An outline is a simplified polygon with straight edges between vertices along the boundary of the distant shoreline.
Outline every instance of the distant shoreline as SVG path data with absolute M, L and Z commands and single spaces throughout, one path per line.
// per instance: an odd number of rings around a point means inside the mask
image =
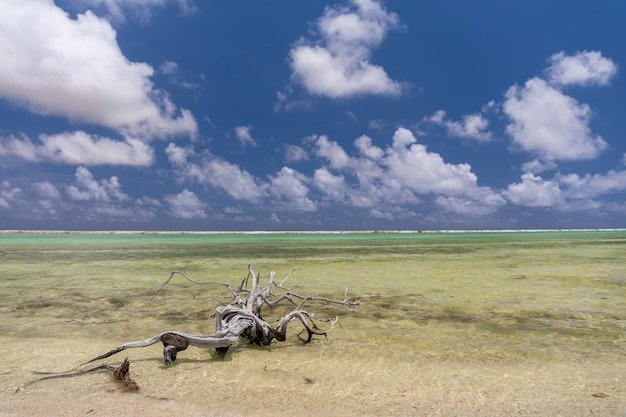
M 144 234 L 165 235 L 177 235 L 181 234 L 196 235 L 219 235 L 230 234 L 253 235 L 282 234 L 413 234 L 480 233 L 524 233 L 547 232 L 601 232 L 626 231 L 626 228 L 590 228 L 570 229 L 561 228 L 557 229 L 463 229 L 441 230 L 333 230 L 325 231 L 321 230 L 311 231 L 300 231 L 296 230 L 284 231 L 266 231 L 262 230 L 250 231 L 197 231 L 175 230 L 161 231 L 139 230 L 32 230 L 15 229 L 11 230 L 0 230 L 0 234 L 64 234 L 119 235 Z

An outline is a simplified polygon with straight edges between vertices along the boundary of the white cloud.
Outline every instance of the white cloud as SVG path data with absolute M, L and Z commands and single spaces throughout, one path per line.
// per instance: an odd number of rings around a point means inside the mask
M 122 191 L 121 185 L 117 177 L 113 176 L 108 180 L 104 179 L 99 181 L 95 179 L 90 171 L 84 167 L 78 167 L 75 173 L 75 185 L 70 185 L 65 189 L 70 198 L 75 200 L 105 202 L 117 202 L 126 201 L 130 198 Z
M 405 204 L 414 204 L 418 202 L 416 194 L 429 194 L 458 197 L 476 202 L 476 206 L 482 205 L 494 208 L 502 205 L 504 201 L 502 197 L 488 188 L 478 186 L 476 177 L 468 164 L 450 164 L 445 162 L 439 154 L 429 152 L 424 145 L 418 144 L 414 136 L 408 129 L 399 128 L 394 135 L 392 144 L 384 149 L 372 145 L 370 137 L 362 136 L 354 142 L 362 157 L 350 157 L 341 146 L 324 136 L 313 138 L 316 154 L 329 162 L 329 168 L 324 167 L 315 171 L 313 181 L 317 188 L 330 198 L 334 200 L 347 203 L 357 207 L 376 207 L 381 213 L 384 206 L 394 207 Z M 346 175 L 354 179 L 354 185 L 348 182 Z M 447 208 L 452 208 L 451 204 L 442 204 Z M 336 174 L 329 169 L 341 172 Z
M 320 44 L 314 44 L 301 39 L 291 50 L 289 59 L 293 78 L 302 83 L 310 93 L 335 98 L 369 94 L 382 95 L 399 95 L 402 89 L 400 83 L 391 80 L 383 68 L 369 62 L 373 49 L 379 46 L 389 30 L 399 26 L 398 15 L 386 11 L 379 2 L 372 0 L 351 0 L 352 7 L 327 7 L 323 15 L 317 22 L 317 29 L 321 37 Z
M 266 196 L 267 185 L 237 165 L 220 160 L 213 156 L 209 155 L 196 156 L 190 148 L 182 148 L 170 143 L 166 150 L 170 162 L 174 167 L 176 175 L 182 180 L 193 181 L 206 186 L 210 186 L 224 191 L 235 199 L 256 202 Z M 188 160 L 197 158 L 198 162 Z
M 244 210 L 242 208 L 238 207 L 226 207 L 222 210 L 226 213 L 229 214 L 236 214 L 241 215 L 239 214 L 244 214 Z
M 196 121 L 188 110 L 176 108 L 165 92 L 154 88 L 150 79 L 154 69 L 145 63 L 131 62 L 122 53 L 116 39 L 116 32 L 106 20 L 99 18 L 89 11 L 72 19 L 50 0 L 5 0 L 0 5 L 0 55 L 3 59 L 0 75 L 0 98 L 4 98 L 37 114 L 62 116 L 70 119 L 107 127 L 129 135 L 149 138 L 176 135 L 195 135 L 197 131 Z
M 548 80 L 555 85 L 607 85 L 610 81 L 618 72 L 618 67 L 612 60 L 603 56 L 600 51 L 585 51 L 578 52 L 574 55 L 568 55 L 563 52 L 556 53 L 549 58 L 550 64 L 547 70 Z
M 503 108 L 505 113 L 511 121 L 506 128 L 507 132 L 521 149 L 535 153 L 544 160 L 579 160 L 595 158 L 608 146 L 601 137 L 593 135 L 589 127 L 590 109 L 586 104 L 580 104 L 574 99 L 553 88 L 540 78 L 531 78 L 523 87 L 513 86 L 506 92 Z
M 62 198 L 61 192 L 59 190 L 56 186 L 48 181 L 44 181 L 42 182 L 38 182 L 33 184 L 33 188 L 39 196 L 46 199 L 50 199 L 57 200 Z
M 622 162 L 625 166 L 626 164 L 626 153 L 624 153 L 622 157 Z
M 315 153 L 329 162 L 331 167 L 335 169 L 342 169 L 348 166 L 351 161 L 351 159 L 342 147 L 336 142 L 329 140 L 327 136 L 323 135 L 315 138 Z
M 220 188 L 237 200 L 257 201 L 265 195 L 265 185 L 252 175 L 238 166 L 229 162 L 214 159 L 207 162 L 205 170 L 207 182 L 216 188 Z
M 325 194 L 334 200 L 342 202 L 346 200 L 349 193 L 349 188 L 345 181 L 344 176 L 338 175 L 333 175 L 327 168 L 323 167 L 315 170 L 313 180 L 317 188 L 321 190 Z
M 463 199 L 465 198 L 449 197 L 440 196 L 435 199 L 435 203 L 447 211 L 463 215 L 482 216 L 492 214 L 497 211 L 499 206 L 495 205 L 484 204 L 473 200 Z
M 303 147 L 295 145 L 289 144 L 284 144 L 284 150 L 285 160 L 288 162 L 296 162 L 310 159 L 307 151 Z
M 576 174 L 560 175 L 555 178 L 564 186 L 564 192 L 568 198 L 580 199 L 591 198 L 610 193 L 624 191 L 626 190 L 626 170 L 620 171 L 615 171 L 611 170 L 606 174 L 586 174 L 582 177 Z
M 492 137 L 488 129 L 489 121 L 479 113 L 471 114 L 462 116 L 459 121 L 455 121 L 446 119 L 446 112 L 443 110 L 439 110 L 432 115 L 423 119 L 423 121 L 431 123 L 444 128 L 449 136 L 452 137 L 471 139 L 483 142 L 491 141 Z
M 503 193 L 513 204 L 531 207 L 553 207 L 562 211 L 574 211 L 599 209 L 605 206 L 605 202 L 593 200 L 595 198 L 607 194 L 626 191 L 626 170 L 618 171 L 611 170 L 604 174 L 586 174 L 582 176 L 575 174 L 563 174 L 557 173 L 552 179 L 548 180 L 530 173 L 522 174 L 520 183 L 510 184 Z
M 87 168 L 79 167 L 75 174 L 75 180 L 74 184 L 53 183 L 47 180 L 33 183 L 29 186 L 28 192 L 22 191 L 6 182 L 0 185 L 0 208 L 7 208 L 16 207 L 15 203 L 19 203 L 19 210 L 15 216 L 19 218 L 27 217 L 33 221 L 45 223 L 52 219 L 62 219 L 67 225 L 82 224 L 101 224 L 109 222 L 114 222 L 120 219 L 143 222 L 153 219 L 157 216 L 157 208 L 163 205 L 157 200 L 145 196 L 134 200 L 124 193 L 117 177 L 112 177 L 108 179 L 96 179 Z
M 189 13 L 196 9 L 193 0 L 73 0 L 73 3 L 82 10 L 93 8 L 104 11 L 111 19 L 118 21 L 124 21 L 129 13 L 134 15 L 138 15 L 141 19 L 145 20 L 150 18 L 154 8 L 163 6 L 168 3 L 176 3 L 184 13 Z
M 305 184 L 309 181 L 304 175 L 288 167 L 284 167 L 274 175 L 269 176 L 267 181 L 257 178 L 237 165 L 217 158 L 209 154 L 197 155 L 189 148 L 182 148 L 171 143 L 165 150 L 178 178 L 184 181 L 190 181 L 222 190 L 236 200 L 258 203 L 264 199 L 272 198 L 276 209 L 284 209 L 306 211 L 316 211 L 316 206 L 308 197 L 309 187 Z
M 178 64 L 173 61 L 165 60 L 159 67 L 160 72 L 165 75 L 169 75 L 171 76 L 177 74 L 178 70 Z
M 271 178 L 269 186 L 270 193 L 275 197 L 283 201 L 284 208 L 286 208 L 303 211 L 314 211 L 318 208 L 308 197 L 309 190 L 305 183 L 307 180 L 305 176 L 294 170 L 284 166 L 276 175 Z
M 239 142 L 241 146 L 247 146 L 247 145 L 255 147 L 257 146 L 257 142 L 255 140 L 252 136 L 251 132 L 252 128 L 251 126 L 238 126 L 234 128 L 235 136 Z
M 30 161 L 52 161 L 65 164 L 78 165 L 114 165 L 147 166 L 152 164 L 154 156 L 152 148 L 144 142 L 138 139 L 129 138 L 124 141 L 119 141 L 104 137 L 88 134 L 82 131 L 77 131 L 51 135 L 39 135 L 39 144 L 34 143 L 24 136 L 20 137 L 12 136 L 5 139 L 0 138 L 0 155 L 14 155 Z
M 13 135 L 6 138 L 0 138 L 0 156 L 15 156 L 30 161 L 37 161 L 39 158 L 37 146 L 32 143 L 29 138 L 23 135 L 18 137 Z
M 384 220 L 395 220 L 395 216 L 391 212 L 381 211 L 377 209 L 372 209 L 371 211 L 370 209 L 370 214 L 372 217 Z
M 123 206 L 117 204 L 103 203 L 90 208 L 87 217 L 92 221 L 115 221 L 122 218 L 143 222 L 151 220 L 155 218 L 156 214 L 152 209 L 143 207 L 139 205 Z
M 428 151 L 425 145 L 417 143 L 415 138 L 411 132 L 403 128 L 399 128 L 394 135 L 392 147 L 388 148 L 385 164 L 389 169 L 389 173 L 399 180 L 403 185 L 418 193 L 442 193 L 448 195 L 475 197 L 479 198 L 491 194 L 489 190 L 477 186 L 477 176 L 471 172 L 471 166 L 465 163 L 459 164 L 446 163 L 439 154 Z
M 531 173 L 526 173 L 521 176 L 522 182 L 509 185 L 503 193 L 513 204 L 530 207 L 544 207 L 557 206 L 564 203 L 564 197 L 557 182 L 543 180 L 541 176 L 536 176 Z
M 525 172 L 530 172 L 534 174 L 538 174 L 546 171 L 553 170 L 557 168 L 557 164 L 552 160 L 548 160 L 544 161 L 536 158 L 531 161 L 522 164 L 522 170 Z
M 183 191 L 175 195 L 171 194 L 164 197 L 164 199 L 168 205 L 171 215 L 178 218 L 191 219 L 206 218 L 205 208 L 206 210 L 206 204 L 199 200 L 199 198 L 191 191 L 184 189 Z
M 356 147 L 362 155 L 373 160 L 378 160 L 382 158 L 384 154 L 383 150 L 376 146 L 372 145 L 372 141 L 371 138 L 365 135 L 363 135 L 356 139 L 354 143 Z
M 11 203 L 16 200 L 17 196 L 21 191 L 21 189 L 17 187 L 12 187 L 8 181 L 3 181 L 0 185 L 0 208 L 4 208 L 7 209 L 11 208 Z

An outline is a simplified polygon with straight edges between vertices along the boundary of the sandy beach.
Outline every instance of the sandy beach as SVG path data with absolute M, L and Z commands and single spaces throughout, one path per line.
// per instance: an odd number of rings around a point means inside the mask
M 160 348 L 156 347 L 147 352 L 130 352 L 131 371 L 141 388 L 140 393 L 120 393 L 109 374 L 98 374 L 39 382 L 15 394 L 14 389 L 31 377 L 27 369 L 50 369 L 50 361 L 62 365 L 79 345 L 81 352 L 98 353 L 110 347 L 85 340 L 71 343 L 60 341 L 4 339 L 6 365 L 1 376 L 3 405 L 0 415 L 13 416 L 25 415 L 162 416 L 290 416 L 294 415 L 363 416 L 403 416 L 416 415 L 439 416 L 626 416 L 626 366 L 596 358 L 582 362 L 564 358 L 541 364 L 528 362 L 452 360 L 406 357 L 399 352 L 381 353 L 379 359 L 363 363 L 352 354 L 346 343 L 321 341 L 307 348 L 294 345 L 267 350 L 238 350 L 225 362 L 217 362 L 200 349 L 189 350 L 174 367 L 166 368 L 161 364 Z

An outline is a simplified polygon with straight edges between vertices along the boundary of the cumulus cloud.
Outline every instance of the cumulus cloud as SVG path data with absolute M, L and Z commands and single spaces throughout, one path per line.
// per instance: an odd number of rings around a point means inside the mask
M 164 199 L 168 206 L 170 214 L 175 217 L 185 219 L 199 219 L 206 218 L 206 204 L 204 203 L 191 191 L 185 189 L 177 194 L 166 195 Z
M 289 144 L 285 144 L 283 148 L 284 152 L 285 160 L 288 162 L 296 162 L 310 159 L 307 151 L 303 147 L 296 145 Z
M 238 126 L 234 128 L 235 136 L 239 142 L 241 146 L 250 146 L 257 147 L 257 142 L 253 137 L 251 133 L 252 129 L 252 126 Z
M 424 145 L 417 143 L 415 136 L 408 129 L 400 128 L 394 134 L 392 144 L 383 149 L 372 144 L 371 138 L 363 135 L 355 140 L 355 146 L 361 156 L 351 156 L 337 143 L 324 136 L 319 136 L 313 139 L 315 154 L 328 162 L 328 166 L 317 169 L 314 174 L 313 181 L 316 187 L 329 198 L 358 207 L 375 207 L 382 212 L 382 206 L 396 206 L 406 204 L 415 204 L 419 201 L 416 195 L 433 195 L 467 200 L 466 206 L 474 204 L 476 212 L 479 206 L 491 207 L 483 212 L 491 211 L 505 203 L 504 199 L 497 193 L 486 187 L 478 186 L 476 175 L 471 172 L 471 167 L 467 164 L 452 164 L 445 162 L 439 154 L 428 151 Z M 461 200 L 442 200 L 439 206 L 453 210 L 461 204 Z
M 38 182 L 33 184 L 33 188 L 38 195 L 42 198 L 47 199 L 57 200 L 62 198 L 62 195 L 59 189 L 55 185 L 48 181 L 44 181 L 42 182 Z
M 440 196 L 435 199 L 435 203 L 446 211 L 463 215 L 482 216 L 493 214 L 498 210 L 498 206 L 482 204 L 476 201 L 462 198 Z
M 481 198 L 491 194 L 490 190 L 477 186 L 477 176 L 471 172 L 471 166 L 465 163 L 459 164 L 446 163 L 439 154 L 428 151 L 425 145 L 417 143 L 415 138 L 409 130 L 401 128 L 394 133 L 393 144 L 387 151 L 386 164 L 391 174 L 409 188 L 419 193 L 440 193 Z
M 119 141 L 104 137 L 88 134 L 82 131 L 76 131 L 52 135 L 39 135 L 39 143 L 34 143 L 28 138 L 24 136 L 18 137 L 0 138 L 0 156 L 7 155 L 16 156 L 33 162 L 44 161 L 51 161 L 64 164 L 77 165 L 114 165 L 147 166 L 152 164 L 154 157 L 153 149 L 144 142 L 138 139 L 128 138 L 123 141 Z
M 617 74 L 618 70 L 617 64 L 610 59 L 603 56 L 600 51 L 586 51 L 578 52 L 574 55 L 568 55 L 562 51 L 551 56 L 549 60 L 550 64 L 546 72 L 549 81 L 555 85 L 607 85 L 613 77 Z
M 17 187 L 12 187 L 8 181 L 3 181 L 0 185 L 0 208 L 6 209 L 11 208 L 12 202 L 15 201 L 18 195 L 21 191 L 21 189 Z
M 313 179 L 315 186 L 325 194 L 334 200 L 341 202 L 347 202 L 351 190 L 345 180 L 344 176 L 331 173 L 327 168 L 323 167 L 322 168 L 316 169 L 314 173 Z
M 327 160 L 332 168 L 337 169 L 342 169 L 346 167 L 350 164 L 351 160 L 350 156 L 347 153 L 337 142 L 331 141 L 326 135 L 322 135 L 315 138 L 315 151 L 316 155 Z
M 617 192 L 626 191 L 626 171 L 616 171 L 612 170 L 605 174 L 586 174 L 582 177 L 577 174 L 558 175 L 557 179 L 564 187 L 564 191 L 568 198 L 582 199 L 591 198 L 610 193 Z
M 73 19 L 50 0 L 5 0 L 0 5 L 0 54 L 3 58 L 3 67 L 0 73 L 0 97 L 38 114 L 62 116 L 73 120 L 107 127 L 127 135 L 147 138 L 177 135 L 195 135 L 197 131 L 196 121 L 189 110 L 177 108 L 164 91 L 156 89 L 150 79 L 154 71 L 148 64 L 129 61 L 122 53 L 116 39 L 116 32 L 106 20 L 99 18 L 89 11 Z
M 522 170 L 525 172 L 530 172 L 534 174 L 538 174 L 546 171 L 553 170 L 557 168 L 557 164 L 553 160 L 549 160 L 545 161 L 536 158 L 531 161 L 522 164 Z
M 293 209 L 303 211 L 314 211 L 318 208 L 308 197 L 309 190 L 305 183 L 307 180 L 305 176 L 294 170 L 284 166 L 277 174 L 270 179 L 269 186 L 270 193 L 275 197 L 283 201 Z
M 140 222 L 143 222 L 151 220 L 155 218 L 156 214 L 153 209 L 144 207 L 136 204 L 135 205 L 125 206 L 117 204 L 103 203 L 105 204 L 98 204 L 90 208 L 90 211 L 84 216 L 92 222 L 111 221 L 116 221 L 120 219 L 127 219 Z
M 96 180 L 88 169 L 84 167 L 78 167 L 75 173 L 75 184 L 67 187 L 66 191 L 69 197 L 74 200 L 105 202 L 117 202 L 130 200 L 128 195 L 124 193 L 117 177 L 113 176 L 109 179 Z
M 446 111 L 440 110 L 422 120 L 444 128 L 449 136 L 458 138 L 471 139 L 483 142 L 491 141 L 492 137 L 488 129 L 489 122 L 481 113 L 476 113 L 462 116 L 460 120 L 457 121 L 446 119 Z
M 23 135 L 19 136 L 13 136 L 13 135 L 6 138 L 0 138 L 0 156 L 15 156 L 30 161 L 37 161 L 39 157 L 37 146 L 32 143 L 29 138 Z
M 225 191 L 234 198 L 240 200 L 257 201 L 265 195 L 265 188 L 261 181 L 260 181 L 248 172 L 242 169 L 237 165 L 229 162 L 216 159 L 212 159 L 207 161 L 204 171 L 206 180 L 209 184 L 216 188 L 220 188 Z
M 27 217 L 34 222 L 39 222 L 43 225 L 49 225 L 50 219 L 61 219 L 68 227 L 78 224 L 82 225 L 89 224 L 94 225 L 115 222 L 121 219 L 136 222 L 144 222 L 155 218 L 159 209 L 162 205 L 160 201 L 146 196 L 136 199 L 129 197 L 123 190 L 118 178 L 114 176 L 107 179 L 97 179 L 86 167 L 80 167 L 76 170 L 73 183 L 57 183 L 47 180 L 32 183 L 28 188 L 28 192 L 11 186 L 7 181 L 0 185 L 0 208 L 20 208 L 14 212 L 14 218 L 22 218 Z
M 182 180 L 196 182 L 203 185 L 223 190 L 234 199 L 255 202 L 266 196 L 266 185 L 252 175 L 235 164 L 221 160 L 211 155 L 196 155 L 191 148 L 184 148 L 171 144 L 165 149 L 170 162 L 174 168 L 176 175 Z
M 544 160 L 579 160 L 595 158 L 607 147 L 607 143 L 600 137 L 592 133 L 589 125 L 591 112 L 587 104 L 580 104 L 574 99 L 564 94 L 541 79 L 535 77 L 527 81 L 523 87 L 515 85 L 507 90 L 503 107 L 504 112 L 510 121 L 506 128 L 507 132 L 521 149 L 535 153 Z
M 358 138 L 354 141 L 355 146 L 359 151 L 362 155 L 373 160 L 378 160 L 382 158 L 384 154 L 383 150 L 378 147 L 373 145 L 371 138 L 365 135 L 363 135 Z
M 373 49 L 379 46 L 389 30 L 398 27 L 399 19 L 396 14 L 386 11 L 380 2 L 373 0 L 352 0 L 350 6 L 343 7 L 339 6 L 327 7 L 316 25 L 320 38 L 318 43 L 302 39 L 290 50 L 289 59 L 293 78 L 304 85 L 309 93 L 335 98 L 369 94 L 380 95 L 399 95 L 402 90 L 401 84 L 391 79 L 383 68 L 370 62 Z
M 557 173 L 552 179 L 544 179 L 529 172 L 521 175 L 521 182 L 510 184 L 507 189 L 503 191 L 503 195 L 514 204 L 529 207 L 553 207 L 558 210 L 565 211 L 595 210 L 603 208 L 610 209 L 611 205 L 594 199 L 603 195 L 622 192 L 626 191 L 626 170 L 618 171 L 611 170 L 604 174 L 586 174 L 581 176 L 577 174 L 565 174 Z
M 513 204 L 530 207 L 547 207 L 559 205 L 564 203 L 564 198 L 558 183 L 553 181 L 549 181 L 543 180 L 541 176 L 536 176 L 531 173 L 526 173 L 521 176 L 521 183 L 510 184 L 503 193 Z
M 169 160 L 173 167 L 176 176 L 183 181 L 187 181 L 222 190 L 235 200 L 257 203 L 269 199 L 275 209 L 281 209 L 303 211 L 315 211 L 318 207 L 308 198 L 309 188 L 307 184 L 308 180 L 306 176 L 288 167 L 284 167 L 274 175 L 270 175 L 266 180 L 258 178 L 235 164 L 225 161 L 207 153 L 200 155 L 196 154 L 191 148 L 183 148 L 171 143 L 166 150 Z

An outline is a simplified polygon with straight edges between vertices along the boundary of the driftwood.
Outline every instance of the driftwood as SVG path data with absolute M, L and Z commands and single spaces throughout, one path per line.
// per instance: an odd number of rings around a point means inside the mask
M 22 391 L 26 387 L 38 382 L 51 379 L 63 378 L 79 376 L 84 374 L 103 371 L 111 373 L 114 378 L 120 385 L 119 390 L 123 392 L 135 392 L 139 391 L 139 387 L 135 381 L 130 376 L 130 363 L 127 357 L 120 366 L 116 367 L 106 364 L 102 364 L 91 368 L 80 370 L 73 370 L 59 373 L 37 372 L 39 374 L 44 374 L 46 376 L 35 379 L 19 387 L 16 392 Z
M 160 342 L 164 345 L 163 353 L 165 364 L 170 365 L 175 361 L 178 353 L 192 346 L 215 349 L 216 353 L 223 357 L 230 347 L 241 341 L 262 346 L 268 346 L 274 341 L 286 341 L 288 325 L 293 321 L 299 322 L 304 329 L 296 336 L 305 343 L 309 343 L 315 335 L 327 336 L 338 322 L 338 316 L 324 319 L 317 318 L 305 309 L 311 306 L 320 307 L 329 306 L 351 310 L 359 304 L 359 300 L 348 298 L 346 289 L 343 300 L 334 300 L 324 297 L 298 294 L 285 287 L 285 283 L 294 270 L 278 283 L 274 271 L 269 274 L 266 285 L 261 286 L 260 277 L 249 264 L 246 278 L 235 288 L 223 283 L 210 283 L 193 280 L 181 271 L 173 271 L 170 276 L 156 291 L 153 297 L 157 294 L 176 276 L 180 275 L 192 283 L 208 285 L 223 286 L 230 294 L 231 298 L 218 307 L 215 314 L 216 326 L 215 333 L 204 335 L 168 330 L 143 340 L 127 342 L 108 352 L 87 361 L 83 365 L 106 358 L 130 348 L 143 348 Z M 274 321 L 269 321 L 266 317 L 274 307 L 289 302 L 294 308 Z M 325 328 L 318 327 L 319 322 L 327 322 Z

